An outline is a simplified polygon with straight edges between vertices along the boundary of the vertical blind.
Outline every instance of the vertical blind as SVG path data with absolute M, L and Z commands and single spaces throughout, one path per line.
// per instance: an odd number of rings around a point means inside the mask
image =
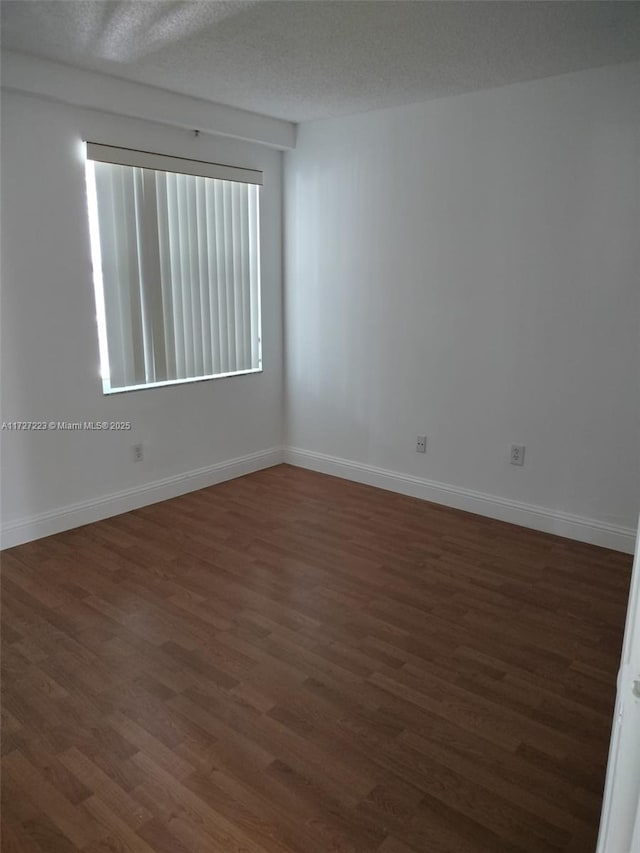
M 96 286 L 96 298 L 104 300 L 97 313 L 104 319 L 107 354 L 102 354 L 105 391 L 256 370 L 261 369 L 259 235 L 259 188 L 256 183 L 239 180 L 235 175 L 244 171 L 233 168 L 234 180 L 104 161 L 97 157 L 115 159 L 111 149 L 88 145 L 87 173 L 90 209 L 94 198 L 98 246 L 94 248 L 94 267 L 100 263 L 101 287 Z M 205 171 L 203 164 L 162 157 L 159 164 Z M 141 162 L 131 155 L 145 152 L 131 152 L 119 159 Z M 212 167 L 212 174 L 224 174 L 225 167 Z

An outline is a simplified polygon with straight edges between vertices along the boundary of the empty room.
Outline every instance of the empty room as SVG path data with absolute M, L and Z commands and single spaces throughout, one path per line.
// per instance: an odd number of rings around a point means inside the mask
M 640 853 L 640 560 L 636 552 L 640 491 L 640 2 L 429 0 L 196 0 L 1 0 L 1 238 L 0 558 L 2 605 L 2 852 L 17 853 Z

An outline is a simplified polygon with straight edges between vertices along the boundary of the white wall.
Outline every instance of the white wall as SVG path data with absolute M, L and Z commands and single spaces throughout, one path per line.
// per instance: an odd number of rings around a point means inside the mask
M 603 544 L 630 548 L 640 500 L 638 436 L 640 419 L 639 99 L 640 65 L 585 72 L 402 108 L 300 126 L 298 148 L 286 158 L 286 424 L 294 461 Z M 5 546 L 201 485 L 244 469 L 226 461 L 266 452 L 246 468 L 277 461 L 283 437 L 281 154 L 264 146 L 205 135 L 196 140 L 184 130 L 3 92 L 2 113 L 2 420 L 132 420 L 132 433 L 2 433 L 2 517 Z M 264 169 L 262 215 L 264 374 L 102 397 L 80 142 L 84 138 Z M 515 469 L 506 461 L 511 442 L 527 445 L 526 466 Z M 141 440 L 146 460 L 133 465 L 129 448 Z M 426 456 L 413 451 L 417 433 L 428 433 Z M 210 472 L 177 482 L 200 468 Z
M 454 487 L 421 491 L 412 480 L 379 480 L 383 484 L 411 483 L 410 491 L 586 539 L 597 526 L 632 543 L 640 500 L 639 452 L 640 424 L 640 181 L 639 160 L 640 64 L 584 72 L 400 108 L 300 125 L 295 150 L 285 155 L 286 337 L 288 444 L 306 451 L 357 463 L 352 468 L 306 453 L 290 455 L 291 460 L 367 480 L 364 464 Z M 526 444 L 525 468 L 508 465 L 510 443 Z M 415 454 L 415 436 L 428 434 L 427 455 Z M 502 499 L 464 501 L 465 489 Z M 504 510 L 519 503 L 533 510 L 528 516 Z
M 282 445 L 281 153 L 263 146 L 205 135 L 195 138 L 187 131 L 48 102 L 32 96 L 2 93 L 2 377 L 1 420 L 132 421 L 133 431 L 122 433 L 84 432 L 23 432 L 2 434 L 2 511 L 4 528 L 18 531 L 5 538 L 4 545 L 50 530 L 45 526 L 28 527 L 35 517 L 63 512 L 70 505 L 95 502 L 105 496 L 140 489 L 144 485 Z M 81 144 L 82 138 L 265 170 L 261 197 L 263 373 L 103 397 L 101 387 Z M 75 513 L 52 522 L 52 530 L 92 518 Z M 131 444 L 143 441 L 145 461 L 132 464 Z M 99 507 L 95 515 L 108 514 L 109 508 Z M 151 499 L 150 493 L 137 500 L 141 504 Z M 114 509 L 130 508 L 121 501 Z

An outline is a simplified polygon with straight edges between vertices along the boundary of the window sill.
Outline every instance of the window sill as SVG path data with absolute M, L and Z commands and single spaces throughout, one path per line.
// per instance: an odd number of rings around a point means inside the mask
M 103 380 L 103 395 L 107 396 L 118 394 L 157 388 L 196 383 L 207 381 L 259 373 L 263 372 L 263 366 L 253 369 L 224 373 L 173 380 L 166 380 L 158 382 L 148 383 L 123 387 L 112 388 L 109 384 L 108 380 Z

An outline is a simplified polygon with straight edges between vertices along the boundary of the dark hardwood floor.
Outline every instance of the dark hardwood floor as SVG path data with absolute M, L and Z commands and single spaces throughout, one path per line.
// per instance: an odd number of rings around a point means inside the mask
M 631 564 L 630 557 L 294 468 L 282 466 L 3 552 L 3 852 L 170 853 L 326 853 L 334 851 L 397 853 L 496 853 L 563 851 L 590 853 L 595 847 Z

